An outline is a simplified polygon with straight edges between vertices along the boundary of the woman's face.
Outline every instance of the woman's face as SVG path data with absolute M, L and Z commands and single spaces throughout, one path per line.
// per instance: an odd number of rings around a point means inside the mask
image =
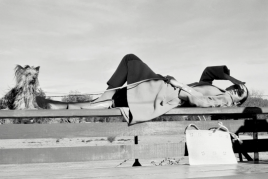
M 232 97 L 234 101 L 234 103 L 239 104 L 241 100 L 242 100 L 247 97 L 248 94 L 246 93 L 248 93 L 246 87 L 243 85 L 233 85 L 231 86 L 226 89 Z

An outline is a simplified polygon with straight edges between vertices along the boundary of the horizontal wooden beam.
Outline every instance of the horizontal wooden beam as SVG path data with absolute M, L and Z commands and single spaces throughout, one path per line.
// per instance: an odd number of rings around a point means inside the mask
M 233 107 L 215 108 L 199 108 L 193 107 L 191 108 L 175 108 L 166 113 L 166 115 L 207 115 L 226 114 L 231 114 L 229 115 L 236 114 L 268 114 L 268 107 L 261 107 L 263 108 L 255 107 Z
M 0 118 L 35 118 L 40 117 L 49 118 L 68 117 L 75 117 L 100 116 L 110 116 L 108 117 L 117 116 L 121 116 L 121 113 L 119 109 L 90 109 L 92 110 L 86 109 L 81 110 L 73 109 L 71 110 L 0 110 Z
M 183 157 L 186 153 L 185 149 L 185 141 L 178 142 L 174 143 L 156 143 L 133 145 L 120 145 L 98 146 L 91 146 L 69 147 L 61 147 L 39 148 L 24 148 L 2 149 L 0 151 L 0 164 L 13 164 L 36 163 L 47 163 L 70 162 L 100 161 L 103 160 L 122 160 L 122 162 L 125 160 L 134 159 L 138 158 L 138 159 L 169 158 Z M 267 143 L 268 139 L 263 139 L 259 141 L 249 140 L 243 140 L 243 145 L 234 144 L 234 149 L 235 153 L 242 152 L 267 152 L 268 150 Z
M 71 110 L 0 110 L 0 118 L 33 118 L 42 117 L 46 118 L 47 117 L 51 118 L 64 117 L 72 117 L 103 116 L 108 117 L 117 116 L 121 116 L 121 113 L 119 109 L 88 109 L 78 110 L 75 109 Z M 166 113 L 166 115 L 204 115 L 227 114 L 268 114 L 268 107 L 264 107 L 260 108 L 256 107 L 238 107 L 232 108 L 234 107 L 224 108 L 197 108 L 194 107 L 190 108 L 175 108 Z
M 130 145 L 119 146 L 118 144 L 114 146 L 101 146 L 79 147 L 65 147 L 43 148 L 26 148 L 4 149 L 0 149 L 0 164 L 13 164 L 36 163 L 47 163 L 68 162 L 80 162 L 87 161 L 110 160 L 121 160 L 128 159 L 132 158 L 133 154 L 133 147 Z
M 138 158 L 141 159 L 158 158 L 175 157 L 184 156 L 184 151 L 185 147 L 180 144 L 182 143 L 171 143 L 169 144 L 163 144 L 137 145 L 120 145 L 100 146 L 66 147 L 39 148 L 25 148 L 3 149 L 0 150 L 0 164 L 13 164 L 36 163 L 46 163 L 69 162 L 97 161 L 106 160 L 125 160 Z
M 180 121 L 176 122 L 172 121 L 166 122 L 151 122 L 141 123 L 136 125 L 128 126 L 126 122 L 110 123 L 88 123 L 66 124 L 29 124 L 31 125 L 20 124 L 0 125 L 0 139 L 24 139 L 47 138 L 66 138 L 89 137 L 104 137 L 127 136 L 147 136 L 176 135 L 183 134 L 186 127 L 190 124 L 195 124 L 201 129 L 209 129 L 214 127 L 218 127 L 218 122 L 222 122 L 231 132 L 238 133 L 249 132 L 253 132 L 252 126 L 256 126 L 255 131 L 262 132 L 268 132 L 268 120 L 258 120 L 256 124 L 254 120 L 220 120 L 218 121 Z

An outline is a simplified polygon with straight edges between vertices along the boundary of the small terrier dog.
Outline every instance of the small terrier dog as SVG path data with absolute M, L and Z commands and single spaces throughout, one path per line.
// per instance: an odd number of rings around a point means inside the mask
M 9 91 L 1 100 L 0 98 L 0 109 L 18 110 L 31 109 L 37 109 L 39 108 L 36 102 L 37 88 L 39 84 L 38 80 L 38 76 L 40 67 L 29 67 L 31 66 L 27 65 L 24 67 L 17 65 L 15 68 L 15 70 L 16 86 Z

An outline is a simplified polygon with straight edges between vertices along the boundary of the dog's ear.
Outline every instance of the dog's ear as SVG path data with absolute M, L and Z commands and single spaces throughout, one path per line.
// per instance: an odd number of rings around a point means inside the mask
M 14 68 L 16 76 L 21 74 L 24 70 L 24 68 L 22 66 L 18 65 L 16 65 L 15 70 Z
M 16 65 L 15 70 L 20 70 L 24 68 L 20 65 Z
M 30 68 L 30 67 L 31 66 L 27 65 L 23 68 L 25 69 Z
M 38 72 L 40 68 L 40 66 L 37 66 L 37 67 L 35 68 Z
M 14 70 L 15 70 L 15 75 L 17 83 L 21 80 L 22 75 L 25 70 L 22 66 L 18 65 L 17 64 Z

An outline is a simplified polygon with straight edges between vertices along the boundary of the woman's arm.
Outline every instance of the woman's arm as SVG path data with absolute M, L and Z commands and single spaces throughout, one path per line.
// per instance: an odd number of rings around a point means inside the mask
M 232 106 L 234 105 L 231 96 L 227 94 L 222 94 L 224 95 L 214 96 L 191 96 L 189 97 L 189 101 L 190 105 L 198 107 L 225 107 Z
M 217 96 L 204 96 L 188 95 L 190 94 L 184 91 L 182 91 L 179 93 L 179 97 L 181 100 L 188 101 L 188 104 L 189 102 L 190 106 L 199 107 L 225 107 L 232 106 L 234 105 L 231 97 L 229 96 L 231 95 L 225 94 Z
M 221 95 L 217 96 L 203 96 L 203 94 L 199 92 L 197 92 L 194 88 L 190 87 L 187 85 L 179 82 L 173 78 L 174 79 L 170 79 L 170 83 L 171 85 L 180 89 L 181 89 L 178 95 L 178 96 L 181 100 L 188 101 L 191 106 L 202 107 L 221 107 L 232 106 L 233 104 L 230 95 L 226 94 Z
M 198 92 L 194 89 L 193 88 L 188 86 L 188 85 L 181 83 L 174 79 L 171 79 L 170 82 L 171 85 L 175 87 L 180 89 L 179 95 L 178 93 L 180 99 L 188 101 L 190 96 L 203 96 L 203 94 L 199 92 Z
M 245 82 L 242 82 L 238 80 L 231 76 L 230 75 L 230 70 L 226 67 L 228 66 L 208 66 L 210 67 L 206 67 L 201 76 L 200 81 L 201 82 L 206 82 L 212 84 L 213 80 L 228 80 L 230 81 L 234 84 L 245 84 Z
M 241 84 L 243 85 L 246 83 L 241 81 L 239 80 L 238 80 L 231 76 L 227 74 L 224 74 L 224 77 L 225 79 L 230 81 L 234 84 L 241 85 Z

